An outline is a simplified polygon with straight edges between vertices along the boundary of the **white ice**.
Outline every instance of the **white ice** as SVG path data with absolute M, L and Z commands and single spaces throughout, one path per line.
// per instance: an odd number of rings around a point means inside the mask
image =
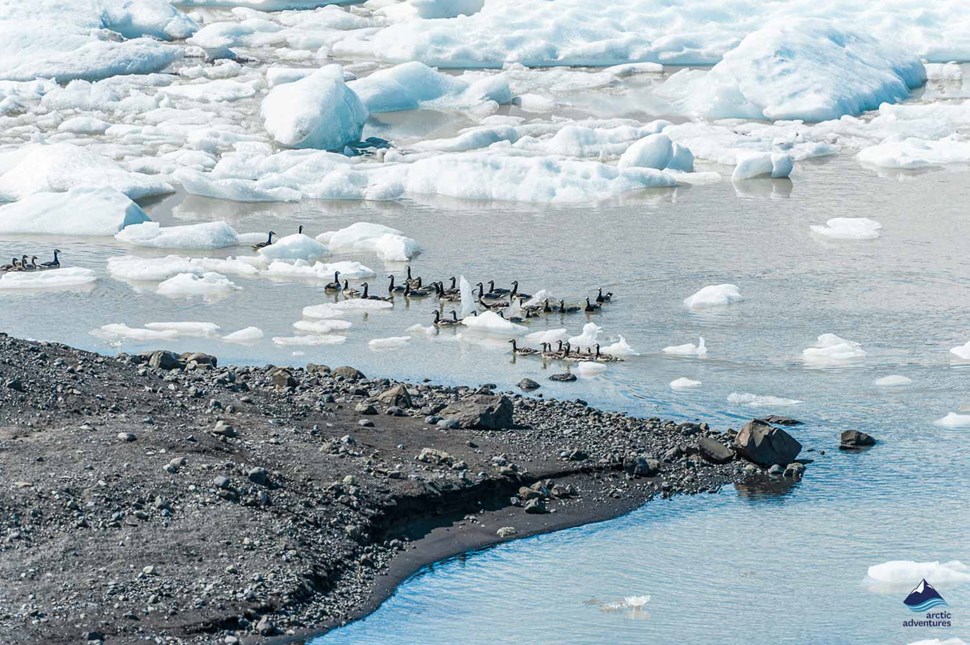
M 143 326 L 147 329 L 158 331 L 174 331 L 180 337 L 216 337 L 221 327 L 215 323 L 207 322 L 174 321 L 172 322 L 158 322 L 148 323 Z
M 401 336 L 399 337 L 376 338 L 368 341 L 368 347 L 373 351 L 401 349 L 409 345 L 411 340 L 411 336 Z
M 293 323 L 293 328 L 298 331 L 312 334 L 325 335 L 337 331 L 343 331 L 352 327 L 352 323 L 348 321 L 337 319 L 317 319 L 315 320 L 301 320 Z
M 501 76 L 487 76 L 476 82 L 470 82 L 460 77 L 441 73 L 422 63 L 414 61 L 377 71 L 364 78 L 349 83 L 348 87 L 356 93 L 370 114 L 423 108 L 438 109 L 474 107 L 491 100 L 497 104 L 506 104 L 512 100 L 512 94 L 507 81 Z
M 327 255 L 328 251 L 327 247 L 307 235 L 300 233 L 296 233 L 276 240 L 272 245 L 259 249 L 259 256 L 268 260 L 300 260 L 307 261 L 316 259 Z
M 757 395 L 750 393 L 740 393 L 734 392 L 729 395 L 727 399 L 729 403 L 754 407 L 787 406 L 803 403 L 800 400 L 790 399 L 767 395 Z
M 66 235 L 79 236 L 110 236 L 131 225 L 139 225 L 150 220 L 148 215 L 135 203 L 123 194 L 111 188 L 85 188 L 73 188 L 66 192 L 54 193 L 35 193 L 13 203 L 0 206 L 0 233 L 11 234 Z
M 902 560 L 886 562 L 868 567 L 867 574 L 869 580 L 884 585 L 878 589 L 887 591 L 895 588 L 900 591 L 907 591 L 914 587 L 924 578 L 934 585 L 943 585 L 970 582 L 970 568 L 959 561 L 938 562 L 940 561 L 921 562 Z
M 157 288 L 157 294 L 172 297 L 183 297 L 202 296 L 208 298 L 218 297 L 227 295 L 240 288 L 223 275 L 213 272 L 205 272 L 200 276 L 193 273 L 180 273 L 160 283 Z
M 323 233 L 317 236 L 316 240 L 329 246 L 330 250 L 335 253 L 373 252 L 381 259 L 387 261 L 406 262 L 420 251 L 420 246 L 416 241 L 405 236 L 401 231 L 382 225 L 364 222 L 358 222 L 342 229 Z
M 875 385 L 879 387 L 893 387 L 909 385 L 913 382 L 910 378 L 900 375 L 886 375 L 888 376 L 878 378 L 874 382 Z
M 120 280 L 160 282 L 180 273 L 193 273 L 199 275 L 207 271 L 251 277 L 260 272 L 254 265 L 240 258 L 192 258 L 176 255 L 171 255 L 160 257 L 143 257 L 126 255 L 108 258 L 107 268 L 110 275 Z
M 882 226 L 879 222 L 868 218 L 832 218 L 827 221 L 826 225 L 814 225 L 810 227 L 813 232 L 822 236 L 835 239 L 859 240 L 874 239 L 879 237 Z
M 462 324 L 474 330 L 485 333 L 499 334 L 518 335 L 524 334 L 527 330 L 525 326 L 513 323 L 503 318 L 496 313 L 491 311 L 485 311 L 476 316 L 475 315 L 467 316 L 462 319 Z
M 592 377 L 604 373 L 608 367 L 605 364 L 591 361 L 581 361 L 576 366 L 574 370 L 579 376 Z
M 459 278 L 459 287 L 461 308 L 462 318 L 467 317 L 477 310 L 477 303 L 471 285 L 462 274 Z
M 970 360 L 970 342 L 967 342 L 966 344 L 952 348 L 949 352 L 955 355 L 959 358 L 963 360 Z
M 393 303 L 379 300 L 350 299 L 332 303 L 325 303 L 318 305 L 312 305 L 304 307 L 302 311 L 303 316 L 310 318 L 324 319 L 331 318 L 338 318 L 349 313 L 358 312 L 368 312 L 393 308 Z
M 802 354 L 805 363 L 820 364 L 836 364 L 848 361 L 864 358 L 866 353 L 858 342 L 847 340 L 831 333 L 827 333 L 818 336 L 816 345 L 805 349 Z
M 961 428 L 970 427 L 970 414 L 965 414 L 950 412 L 945 416 L 934 421 L 934 425 L 952 428 Z
M 692 380 L 685 377 L 681 377 L 674 380 L 669 384 L 672 389 L 684 389 L 697 388 L 702 385 L 701 381 Z
M 707 357 L 707 350 L 705 341 L 703 337 L 699 337 L 698 344 L 690 343 L 674 346 L 668 346 L 662 349 L 663 353 L 671 355 L 684 356 L 696 356 L 702 358 Z
M 320 346 L 341 344 L 345 342 L 347 338 L 346 336 L 333 334 L 326 334 L 324 335 L 304 335 L 288 337 L 273 337 L 272 342 L 277 345 L 282 346 Z
M 568 333 L 566 328 L 558 328 L 554 329 L 534 332 L 529 334 L 525 337 L 525 341 L 529 344 L 535 346 L 539 346 L 544 343 L 554 344 L 558 341 L 566 341 L 568 337 Z
M 738 287 L 732 284 L 715 285 L 706 286 L 691 296 L 685 299 L 684 303 L 688 308 L 697 309 L 714 306 L 722 306 L 731 304 L 743 300 Z
M 125 324 L 116 323 L 105 325 L 91 332 L 91 334 L 106 340 L 118 343 L 125 340 L 144 341 L 175 340 L 179 335 L 178 331 L 171 329 L 164 329 L 160 330 L 144 328 L 132 328 Z
M 970 142 L 958 135 L 953 135 L 937 139 L 928 139 L 916 137 L 908 137 L 902 140 L 892 139 L 864 148 L 857 154 L 857 158 L 865 165 L 878 168 L 911 170 L 937 166 L 970 164 Z
M 761 177 L 778 178 L 787 178 L 793 170 L 793 159 L 791 155 L 786 153 L 761 152 L 757 151 L 743 151 L 736 154 L 736 165 L 732 175 L 732 180 L 739 181 Z
M 127 227 L 115 235 L 118 240 L 140 247 L 171 249 L 216 249 L 238 245 L 238 238 L 235 230 L 224 221 L 218 221 L 187 225 L 164 227 L 154 221 Z
M 222 337 L 223 342 L 245 344 L 257 342 L 264 337 L 264 332 L 259 328 L 254 326 L 250 326 L 238 330 Z
M 593 347 L 597 342 L 597 338 L 602 329 L 603 328 L 591 322 L 585 324 L 583 328 L 582 334 L 568 338 L 568 341 L 571 345 L 581 347 Z
M 0 274 L 0 291 L 22 291 L 72 288 L 86 286 L 92 284 L 96 281 L 96 275 L 92 270 L 79 267 L 69 267 L 52 270 L 13 272 Z
M 633 349 L 622 335 L 619 335 L 618 340 L 614 343 L 604 347 L 601 347 L 600 353 L 616 357 L 638 356 L 639 354 Z
M 265 274 L 272 277 L 291 278 L 303 278 L 332 281 L 335 272 L 339 271 L 341 280 L 357 280 L 371 278 L 376 275 L 372 269 L 356 261 L 343 261 L 331 263 L 316 262 L 311 264 L 300 259 L 293 263 L 278 260 L 273 262 L 266 268 Z

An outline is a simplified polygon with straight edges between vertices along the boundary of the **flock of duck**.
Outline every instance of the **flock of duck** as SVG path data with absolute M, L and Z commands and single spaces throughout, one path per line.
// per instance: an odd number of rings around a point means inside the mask
M 26 254 L 19 258 L 13 258 L 9 264 L 0 265 L 0 273 L 23 271 L 34 271 L 55 269 L 60 267 L 59 255 L 60 251 L 56 249 L 53 252 L 53 260 L 38 264 L 37 262 L 38 256 L 35 255 L 28 258 Z

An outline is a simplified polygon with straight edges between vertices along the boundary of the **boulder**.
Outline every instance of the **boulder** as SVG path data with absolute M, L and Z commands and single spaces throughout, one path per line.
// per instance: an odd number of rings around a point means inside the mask
M 181 369 L 185 366 L 181 361 L 178 355 L 170 351 L 160 350 L 150 354 L 148 361 L 150 367 L 165 370 Z
M 803 424 L 799 421 L 789 417 L 777 415 L 770 415 L 761 419 L 769 424 L 785 426 L 794 426 Z
M 194 362 L 198 365 L 207 365 L 213 367 L 217 367 L 218 360 L 216 356 L 200 352 L 187 352 L 180 355 L 180 360 L 185 363 L 189 363 Z
M 805 470 L 805 466 L 802 464 L 797 462 L 793 462 L 788 464 L 783 473 L 783 477 L 795 480 L 799 480 L 803 477 Z
M 569 372 L 560 373 L 554 374 L 549 377 L 549 380 L 563 382 L 572 382 L 577 380 L 577 377 L 573 374 Z
M 841 433 L 840 440 L 840 449 L 845 450 L 856 450 L 867 447 L 870 447 L 876 444 L 876 439 L 870 435 L 856 430 L 846 430 Z
M 449 453 L 435 449 L 429 448 L 422 448 L 419 455 L 417 456 L 417 460 L 426 463 L 438 465 L 441 464 L 451 465 L 453 463 L 454 459 Z
M 380 402 L 390 406 L 406 409 L 411 408 L 413 404 L 411 397 L 406 388 L 403 384 L 399 384 L 383 392 L 377 397 Z
M 718 464 L 728 463 L 734 459 L 735 455 L 734 451 L 717 440 L 710 437 L 701 437 L 698 443 L 698 452 L 702 458 L 711 463 Z
M 477 394 L 453 403 L 440 412 L 441 416 L 457 422 L 460 428 L 473 429 L 504 429 L 513 427 L 513 404 L 507 396 L 501 395 L 495 395 Z
M 319 364 L 308 363 L 305 369 L 307 374 L 312 375 L 323 375 L 331 373 L 331 368 L 325 365 Z
M 658 474 L 661 465 L 659 461 L 641 456 L 624 458 L 623 466 L 625 471 L 629 474 L 635 477 L 652 477 Z
M 785 431 L 775 427 L 761 420 L 752 420 L 742 428 L 734 440 L 734 447 L 737 453 L 752 462 L 767 467 L 778 464 L 784 466 L 795 460 L 802 448 L 801 444 Z
M 294 387 L 298 386 L 298 382 L 293 376 L 291 372 L 287 369 L 274 367 L 268 374 L 273 385 L 277 388 L 281 389 Z
M 540 384 L 533 380 L 528 378 L 523 378 L 518 384 L 519 388 L 525 391 L 532 391 L 541 387 Z
M 542 514 L 546 512 L 544 500 L 536 498 L 538 499 L 532 499 L 526 502 L 524 506 L 524 511 L 529 514 Z
M 345 366 L 341 366 L 332 370 L 331 374 L 335 377 L 341 377 L 348 381 L 355 382 L 366 378 L 363 373 L 353 367 Z

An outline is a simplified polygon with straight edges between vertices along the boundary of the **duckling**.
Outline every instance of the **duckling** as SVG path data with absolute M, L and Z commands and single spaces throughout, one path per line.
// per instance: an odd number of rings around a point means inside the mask
M 389 294 L 406 293 L 406 286 L 395 285 L 395 278 L 393 274 L 387 276 L 390 280 L 390 282 L 388 290 Z
M 327 293 L 336 293 L 342 290 L 342 287 L 339 278 L 340 272 L 335 270 L 334 274 L 334 278 L 333 282 L 329 283 L 324 286 L 324 291 Z
M 558 310 L 558 312 L 562 314 L 569 313 L 574 313 L 579 311 L 580 307 L 577 305 L 565 305 L 564 300 L 560 300 L 560 304 Z
M 517 342 L 514 338 L 507 341 L 512 344 L 512 350 L 513 354 L 520 355 L 534 355 L 539 354 L 539 350 L 523 347 L 521 348 L 517 346 Z
M 557 359 L 561 358 L 561 353 L 562 341 L 558 341 L 560 350 L 552 350 L 552 345 L 549 343 L 541 343 L 542 349 L 540 354 L 543 358 L 550 359 Z
M 596 303 L 601 304 L 611 301 L 613 294 L 611 291 L 606 294 L 604 294 L 601 286 L 598 291 L 598 294 L 595 300 Z
M 457 318 L 454 311 L 452 313 L 454 317 L 450 319 L 441 317 L 439 311 L 435 310 L 434 314 L 434 318 L 433 325 L 440 328 L 443 327 L 451 327 L 460 324 L 460 322 Z
M 59 255 L 60 251 L 56 248 L 53 252 L 53 260 L 48 262 L 42 263 L 40 266 L 44 269 L 52 269 L 60 267 Z
M 373 295 L 369 295 L 368 288 L 369 290 L 369 286 L 367 282 L 362 282 L 363 291 L 360 298 L 366 300 L 388 301 L 392 298 Z
M 599 304 L 592 304 L 588 296 L 586 299 L 586 304 L 584 310 L 586 313 L 590 313 L 598 311 L 602 308 Z
M 272 239 L 275 234 L 275 231 L 269 231 L 267 240 L 266 242 L 262 242 L 252 245 L 253 250 L 258 250 L 269 246 L 273 244 L 273 240 Z
M 343 284 L 343 295 L 347 298 L 358 298 L 361 296 L 361 292 L 358 290 L 349 288 L 349 284 L 346 279 Z
M 28 256 L 25 253 L 21 258 L 18 267 L 18 271 L 25 271 L 29 270 Z

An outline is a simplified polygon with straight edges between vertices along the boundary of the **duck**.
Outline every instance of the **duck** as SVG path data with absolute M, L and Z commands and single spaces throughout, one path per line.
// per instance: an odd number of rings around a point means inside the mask
M 436 327 L 450 327 L 458 325 L 462 322 L 457 319 L 456 311 L 452 311 L 452 318 L 450 319 L 441 317 L 439 311 L 435 310 L 433 325 Z
M 601 306 L 599 304 L 595 304 L 591 303 L 590 299 L 588 296 L 586 299 L 586 304 L 584 310 L 587 313 L 592 313 L 600 310 Z
M 484 293 L 484 283 L 480 282 L 476 284 L 479 290 L 477 299 L 480 304 L 488 309 L 492 309 L 509 306 L 509 302 L 502 297 L 491 293 Z
M 580 310 L 580 306 L 576 305 L 565 305 L 564 300 L 560 300 L 558 311 L 561 314 L 578 312 Z
M 612 301 L 613 292 L 609 292 L 605 294 L 603 293 L 603 289 L 601 286 L 598 291 L 598 294 L 595 300 L 596 303 L 601 304 Z
M 512 350 L 513 354 L 518 355 L 534 355 L 539 354 L 539 350 L 531 348 L 523 347 L 518 347 L 516 339 L 512 338 L 508 342 L 512 344 Z
M 598 362 L 616 362 L 620 360 L 618 357 L 606 354 L 601 354 L 601 348 L 600 344 L 595 344 L 595 351 L 589 359 Z
M 420 287 L 420 278 L 418 278 L 418 287 L 414 287 L 409 283 L 406 284 L 404 294 L 405 298 L 422 298 L 430 296 L 432 293 L 436 293 L 436 288 L 430 287 Z
M 553 350 L 551 343 L 541 343 L 542 350 L 540 354 L 543 358 L 552 359 L 558 359 L 562 357 L 562 341 L 558 341 L 559 350 Z
M 56 248 L 53 252 L 53 260 L 48 262 L 42 263 L 40 266 L 44 269 L 51 269 L 60 267 L 59 255 L 60 251 Z
M 406 292 L 406 286 L 395 285 L 395 278 L 393 274 L 386 276 L 389 278 L 390 282 L 388 289 L 389 294 L 404 293 Z
M 343 293 L 346 298 L 357 298 L 361 296 L 361 292 L 358 290 L 349 288 L 349 284 L 346 279 L 343 284 Z
M 19 264 L 19 260 L 13 257 L 11 263 L 1 266 L 0 267 L 0 272 L 6 272 L 11 271 L 18 270 Z
M 444 289 L 442 283 L 442 289 L 443 293 L 447 296 L 454 296 L 448 299 L 456 300 L 460 298 L 460 290 L 457 286 L 457 279 L 454 275 L 450 277 L 451 284 L 449 288 Z
M 28 256 L 24 255 L 21 262 L 21 270 L 26 271 L 34 271 L 40 269 L 36 263 L 38 256 L 32 256 L 28 262 Z
M 513 291 L 509 289 L 501 288 L 495 289 L 495 280 L 490 280 L 488 284 L 489 284 L 489 291 L 487 295 L 497 297 L 502 297 L 509 296 Z
M 368 291 L 370 285 L 366 282 L 363 282 L 361 286 L 363 287 L 363 291 L 360 298 L 366 300 L 389 301 L 390 299 L 389 297 L 385 297 L 373 295 L 370 295 Z
M 324 291 L 327 293 L 334 293 L 338 292 L 342 290 L 342 286 L 339 280 L 340 271 L 334 271 L 334 279 L 332 283 L 327 283 L 324 287 Z
M 452 302 L 460 300 L 460 292 L 457 290 L 449 289 L 445 289 L 442 282 L 439 281 L 434 283 L 436 287 L 437 295 L 440 301 L 445 302 Z
M 258 250 L 269 246 L 273 244 L 272 238 L 275 234 L 275 231 L 269 231 L 267 241 L 258 243 L 251 246 L 254 250 Z
M 514 299 L 518 299 L 521 301 L 527 301 L 532 299 L 532 295 L 530 294 L 521 293 L 518 291 L 519 285 L 518 281 L 512 281 L 513 288 L 509 293 L 510 298 Z
M 412 286 L 419 287 L 421 286 L 421 277 L 415 278 L 412 277 L 412 271 L 409 265 L 407 268 L 407 273 L 406 284 L 411 284 Z

